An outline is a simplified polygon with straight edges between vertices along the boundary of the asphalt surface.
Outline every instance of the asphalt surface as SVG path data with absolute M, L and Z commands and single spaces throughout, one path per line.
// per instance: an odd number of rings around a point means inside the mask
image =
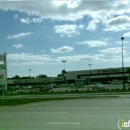
M 77 99 L 63 100 L 55 101 L 51 101 L 36 103 L 25 105 L 10 107 L 0 107 L 0 130 L 118 130 L 117 124 L 120 118 L 121 119 L 122 118 L 126 120 L 126 121 L 129 120 L 129 112 L 130 104 L 129 99 L 130 101 L 130 95 L 128 94 L 121 94 L 120 93 L 119 98 L 93 98 Z M 101 95 L 96 95 L 99 96 Z
M 111 92 L 107 93 L 103 92 L 105 93 L 88 93 L 74 94 L 54 94 L 40 95 L 34 95 L 36 94 L 32 95 L 22 95 L 8 96 L 4 96 L 4 99 L 13 99 L 28 98 L 66 98 L 73 97 L 71 98 L 76 97 L 109 97 L 107 96 L 111 97 L 109 96 L 114 97 L 116 96 L 117 98 L 117 96 L 122 97 L 126 96 L 124 97 L 130 97 L 130 92 Z M 1 94 L 0 99 L 3 99 L 3 97 Z

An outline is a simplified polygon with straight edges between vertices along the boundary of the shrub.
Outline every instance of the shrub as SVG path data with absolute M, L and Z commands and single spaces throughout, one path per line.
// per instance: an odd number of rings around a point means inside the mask
M 78 88 L 77 90 L 76 88 L 75 92 L 79 92 Z
M 114 89 L 117 91 L 119 91 L 119 88 Z
M 72 94 L 74 91 L 75 90 L 71 90 Z
M 70 91 L 66 90 L 66 94 L 67 93 Z

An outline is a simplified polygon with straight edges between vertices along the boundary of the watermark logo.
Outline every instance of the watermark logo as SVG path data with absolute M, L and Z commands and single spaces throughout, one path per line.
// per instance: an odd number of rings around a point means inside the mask
M 124 119 L 120 119 L 118 122 L 118 126 L 119 130 L 123 130 L 123 128 L 127 128 L 130 127 L 130 120 L 126 121 Z

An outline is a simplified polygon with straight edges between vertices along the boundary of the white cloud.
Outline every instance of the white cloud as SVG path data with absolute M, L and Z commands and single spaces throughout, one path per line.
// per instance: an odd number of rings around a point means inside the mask
M 26 36 L 33 34 L 33 32 L 27 32 L 25 33 L 19 33 L 15 35 L 10 36 L 12 35 L 7 36 L 8 39 L 15 39 L 24 38 Z
M 107 45 L 107 42 L 104 41 L 93 40 L 89 41 L 77 42 L 77 44 L 86 44 L 90 47 L 94 47 L 105 46 Z
M 15 14 L 14 17 L 16 20 L 18 18 L 18 14 Z
M 115 62 L 115 63 L 121 59 L 122 58 L 110 58 L 112 57 L 108 58 L 104 56 L 106 55 L 102 54 L 97 54 L 93 55 L 81 54 L 83 55 L 79 54 L 76 54 L 78 55 L 66 56 L 61 56 L 56 58 L 58 59 L 56 59 L 58 62 L 63 60 L 64 58 L 66 61 L 79 62 L 85 61 L 83 62 L 88 61 L 86 62 L 91 61 L 93 63 L 102 63 L 105 62 L 103 63 L 108 62 Z
M 43 52 L 44 52 L 44 50 L 40 50 Z
M 26 18 L 27 19 L 22 18 L 21 17 L 20 22 L 28 24 L 32 22 L 37 23 L 38 23 L 42 22 L 42 18 L 32 18 L 34 19 Z
M 114 32 L 126 30 L 130 30 L 130 23 L 129 25 L 130 21 L 130 17 L 129 17 L 125 15 L 121 16 L 118 16 L 114 18 L 112 18 L 107 21 L 105 22 L 107 22 L 106 27 L 104 30 L 105 31 L 114 31 Z
M 85 62 L 90 63 L 87 61 L 92 61 L 90 62 L 94 64 L 101 63 L 101 65 L 105 63 L 106 64 L 107 62 L 110 66 L 111 63 L 121 63 L 122 61 L 122 60 L 121 56 L 116 54 L 116 55 L 107 56 L 104 54 L 96 54 L 92 55 L 82 54 L 83 55 L 79 54 L 75 54 L 77 55 L 65 56 L 61 56 L 57 57 L 56 61 L 59 62 L 63 61 L 61 60 L 66 60 L 68 62 L 74 62 L 72 63 L 76 62 L 80 63 L 79 62 L 83 63 Z M 130 56 L 126 56 L 125 58 L 124 56 L 124 61 L 127 62 L 129 62 Z
M 34 18 L 33 17 L 32 22 L 37 23 L 38 23 L 42 22 L 42 18 Z
M 55 49 L 51 48 L 51 52 L 54 53 L 62 53 L 74 51 L 72 50 L 75 49 L 69 46 L 64 46 L 62 47 L 61 47 L 57 49 Z
M 25 47 L 21 44 L 14 44 L 13 47 L 18 48 L 22 48 Z
M 115 41 L 116 44 L 122 44 L 122 43 L 121 39 L 120 41 Z M 123 43 L 124 44 L 130 43 L 129 42 L 124 40 Z
M 54 61 L 53 60 L 49 55 L 37 55 L 29 53 L 19 53 L 21 54 L 15 53 L 17 54 L 7 54 L 8 65 L 15 66 L 19 66 L 34 65 L 41 65 L 50 61 Z
M 126 32 L 128 33 L 124 33 L 123 36 L 126 37 L 130 37 L 130 32 Z
M 29 20 L 29 18 L 25 19 L 21 18 L 20 21 L 20 22 L 28 24 L 32 21 Z
M 88 25 L 86 29 L 91 31 L 95 31 L 97 27 L 97 24 L 101 21 L 97 19 L 93 19 L 95 20 L 91 20 Z
M 113 48 L 108 48 L 103 50 L 99 50 L 99 52 L 106 54 L 121 54 L 122 50 L 122 48 L 120 47 L 117 47 Z M 125 52 L 125 51 L 124 50 L 124 52 Z
M 21 61 L 23 62 L 13 62 L 12 64 L 12 62 L 7 65 L 12 66 L 27 66 L 34 65 L 34 66 L 38 65 L 42 65 L 46 62 L 40 61 L 35 61 L 25 62 Z
M 36 55 L 29 53 L 23 53 L 19 54 L 15 53 L 17 54 L 8 54 L 8 60 L 17 61 L 47 61 L 51 60 L 50 56 L 46 55 Z
M 80 34 L 79 30 L 83 28 L 84 26 L 85 25 L 81 25 L 77 26 L 79 25 L 70 24 L 66 24 L 64 25 L 56 25 L 54 26 L 55 32 L 56 33 L 61 34 L 61 37 L 65 35 L 69 36 L 67 37 L 72 37 L 74 35 Z
M 16 10 L 21 12 L 25 12 L 29 15 L 35 15 L 43 17 L 41 18 L 49 19 L 47 18 L 58 20 L 65 20 L 70 21 L 68 20 L 74 21 L 80 19 L 81 19 L 86 15 L 87 15 L 95 19 L 95 18 L 99 18 L 103 19 L 111 16 L 115 14 L 121 15 L 122 14 L 129 13 L 130 11 L 130 7 L 129 9 L 130 2 L 119 1 L 115 1 L 113 0 L 110 2 L 109 0 L 107 1 L 89 1 L 87 2 L 82 0 L 78 0 L 56 1 L 52 0 L 54 1 L 31 1 L 31 3 L 30 5 L 30 1 L 24 0 L 25 1 L 17 2 L 13 2 L 5 1 L 7 2 L 1 1 L 0 4 L 0 8 L 6 10 Z

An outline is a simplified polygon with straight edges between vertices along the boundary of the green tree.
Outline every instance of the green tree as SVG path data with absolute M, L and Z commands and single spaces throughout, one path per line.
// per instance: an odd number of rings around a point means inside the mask
M 14 75 L 16 76 L 12 77 L 12 79 L 18 79 L 22 78 L 18 75 Z
M 39 75 L 35 77 L 37 78 L 47 78 L 47 75 L 45 74 L 39 74 Z
M 129 77 L 128 77 L 130 81 L 130 68 L 128 68 L 127 71 L 129 73 Z
M 62 74 L 58 74 L 57 77 L 62 77 L 63 75 Z
M 64 83 L 66 83 L 66 74 L 67 74 L 66 70 L 62 70 L 61 74 L 63 75 L 64 79 Z

